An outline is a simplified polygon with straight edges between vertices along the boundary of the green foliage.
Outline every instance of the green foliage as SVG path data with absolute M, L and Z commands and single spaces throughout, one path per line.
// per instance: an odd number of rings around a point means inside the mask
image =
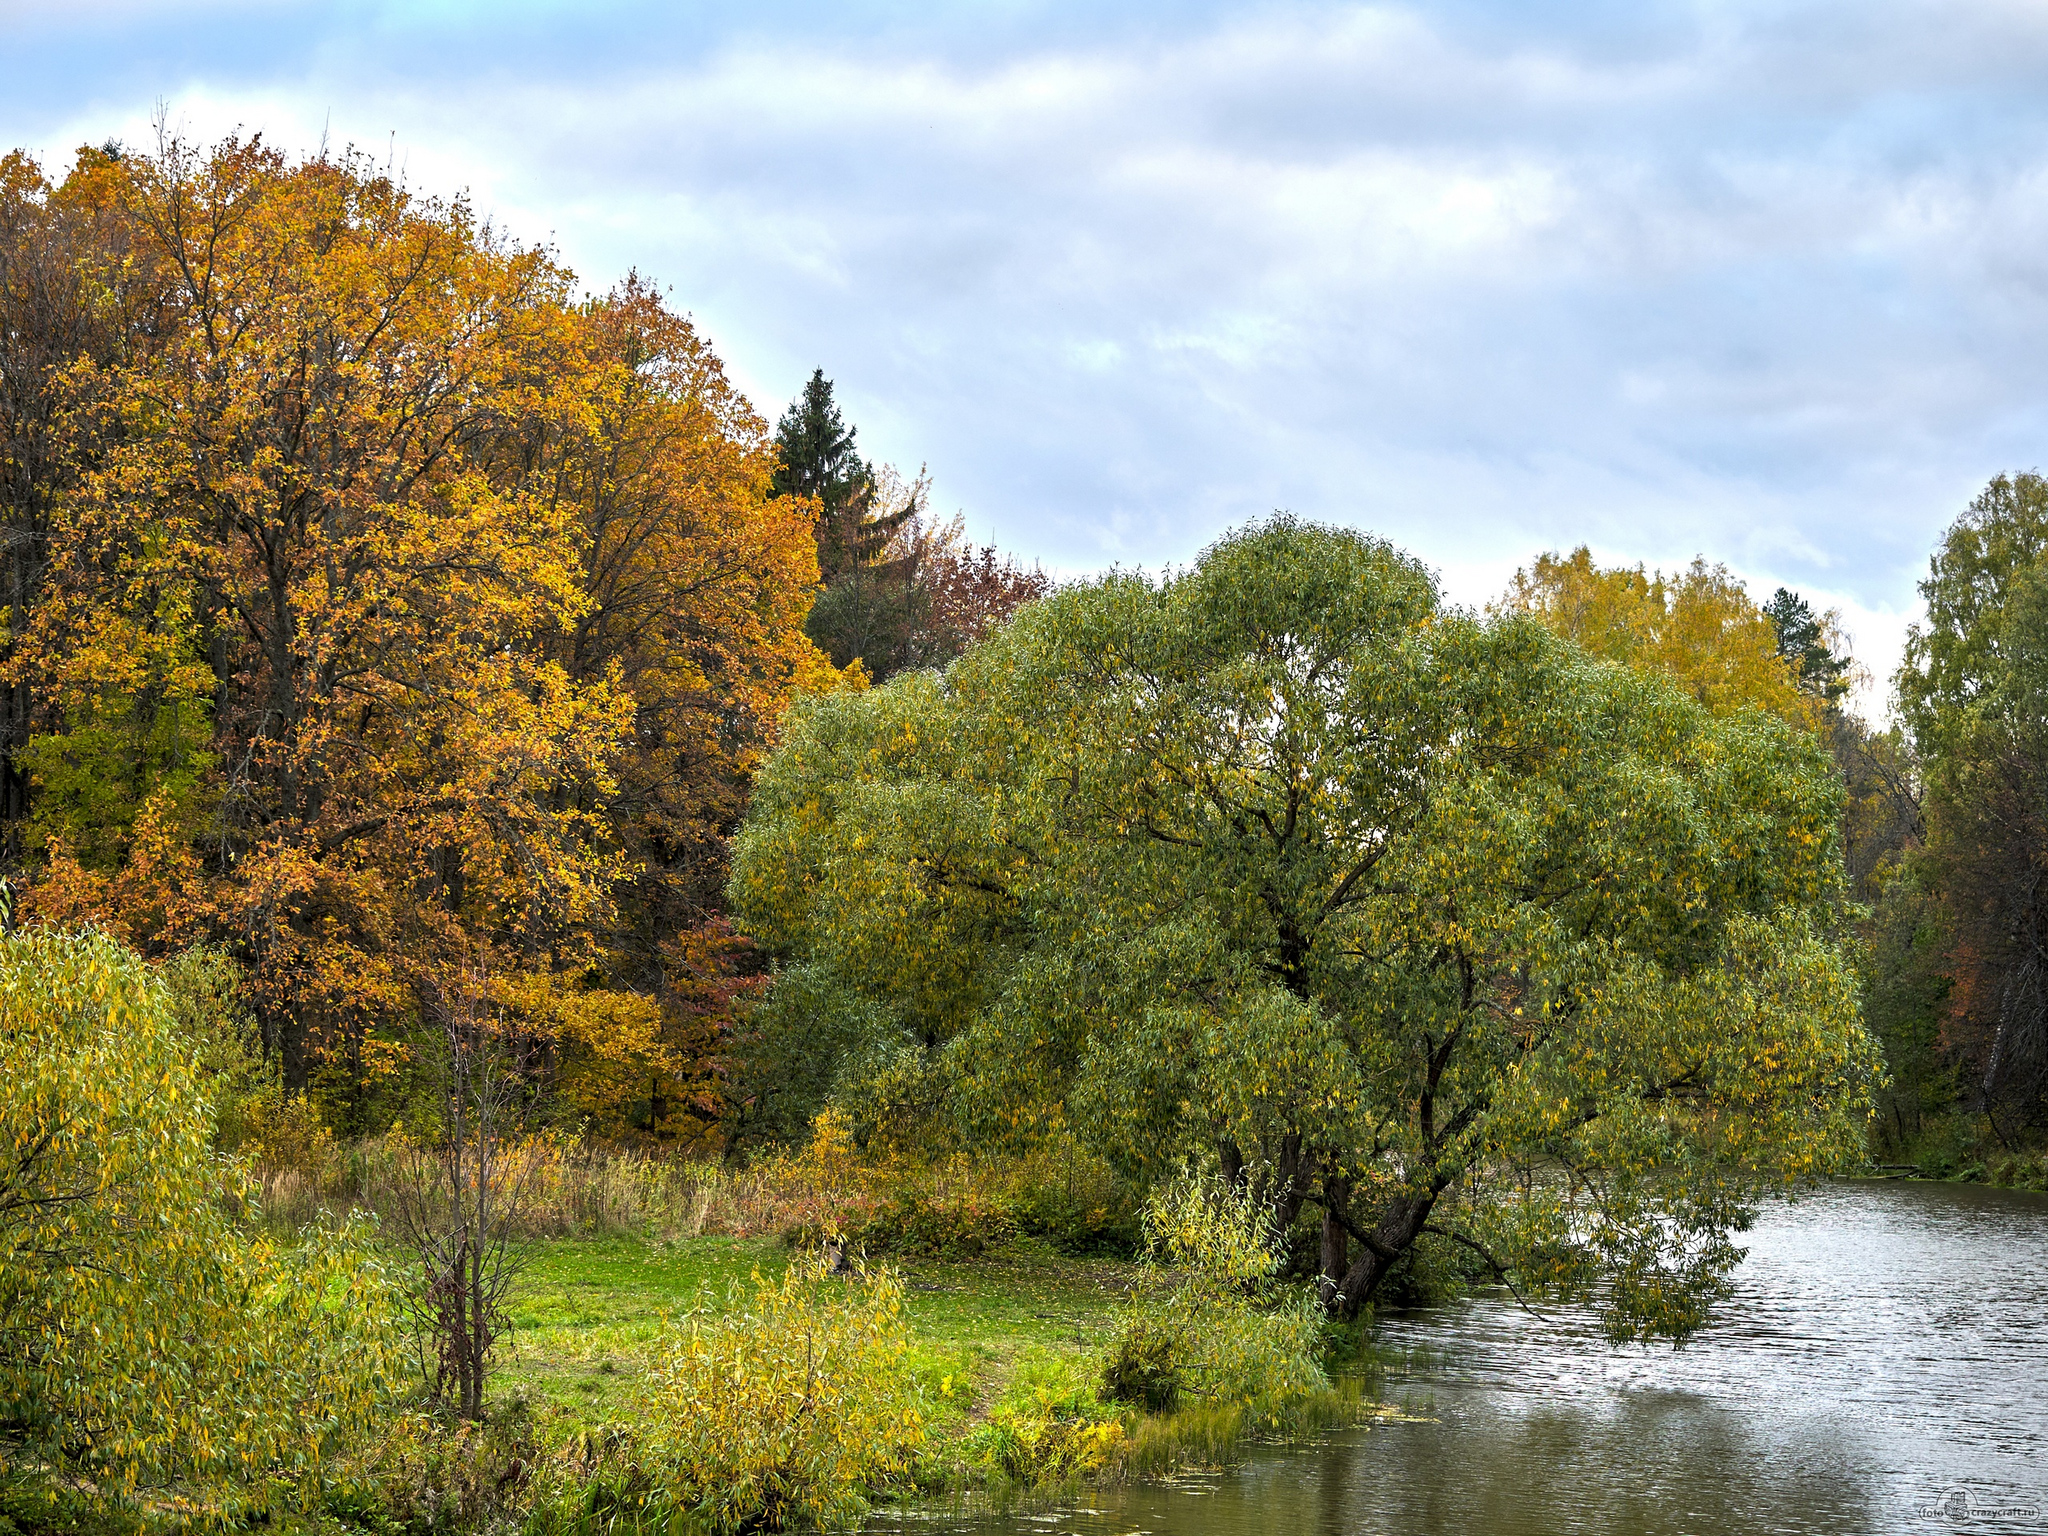
M 2033 474 L 1995 479 L 1946 533 L 1921 584 L 1928 622 L 1912 631 L 1897 681 L 1900 712 L 1912 733 L 1926 777 L 1926 842 L 1910 861 L 1913 892 L 1940 949 L 1934 969 L 1943 975 L 1941 1053 L 1960 1073 L 1972 1109 L 2001 1106 L 2019 1120 L 2048 1124 L 2048 894 L 2040 879 L 2040 851 L 2048 832 L 2048 581 L 2048 484 Z
M 2014 581 L 2030 570 L 2048 547 L 2048 482 L 2033 472 L 1995 478 L 1945 534 L 1920 588 L 1927 607 L 1926 624 L 1910 628 L 1905 656 L 1896 679 L 1898 708 L 1925 755 L 1947 753 L 1972 701 L 1998 685 L 2004 670 L 2001 659 L 2006 606 Z
M 88 869 L 114 870 L 129 848 L 144 808 L 153 805 L 163 826 L 192 834 L 208 807 L 209 776 L 214 765 L 210 713 L 203 697 L 157 701 L 146 695 L 123 693 L 95 697 L 75 708 L 69 730 L 33 737 L 18 755 L 19 766 L 31 776 L 37 795 L 31 831 L 40 845 L 58 838 Z
M 908 1188 L 895 1191 L 852 1238 L 857 1246 L 870 1252 L 943 1259 L 970 1259 L 1006 1245 L 1017 1234 L 1014 1219 L 1002 1203 L 978 1198 L 980 1192 L 970 1188 L 959 1192 L 951 1199 L 931 1200 Z
M 1104 1396 L 1158 1412 L 1174 1409 L 1184 1401 L 1237 1404 L 1265 1412 L 1328 1387 L 1319 1360 L 1323 1319 L 1312 1289 L 1277 1282 L 1277 1235 L 1267 1211 L 1245 1192 L 1218 1180 L 1182 1175 L 1164 1185 L 1147 1205 L 1145 1223 L 1150 1253 L 1161 1263 L 1147 1266 L 1104 1356 L 1101 1373 Z
M 900 1280 L 886 1270 L 838 1281 L 813 1264 L 796 1264 L 778 1282 L 757 1278 L 751 1304 L 735 1296 L 721 1312 L 702 1307 L 682 1320 L 673 1343 L 649 1375 L 629 1469 L 595 1496 L 615 1500 L 646 1524 L 676 1515 L 696 1519 L 718 1532 L 803 1525 L 843 1530 L 859 1523 L 872 1490 L 904 1477 L 925 1437 L 925 1412 L 907 1367 L 908 1338 Z
M 891 556 L 891 540 L 920 512 L 923 482 L 894 497 L 886 493 L 902 489 L 887 468 L 879 474 L 856 450 L 856 429 L 846 423 L 833 397 L 833 385 L 819 368 L 779 420 L 774 441 L 778 461 L 771 486 L 776 494 L 815 500 L 818 567 L 826 585 L 805 620 L 805 632 L 840 668 L 860 659 L 871 676 L 886 676 L 907 658 L 924 606 L 912 559 Z
M 155 968 L 181 1032 L 193 1047 L 192 1066 L 212 1104 L 215 1149 L 226 1153 L 259 1151 L 287 1114 L 277 1058 L 264 1051 L 259 1024 L 242 997 L 242 969 L 221 950 L 195 946 L 168 959 Z
M 1731 695 L 1709 706 L 1663 675 L 1595 660 L 1527 615 L 1446 612 L 1420 565 L 1376 540 L 1282 518 L 1230 537 L 1170 580 L 1119 573 L 1038 601 L 947 669 L 801 703 L 762 776 L 736 850 L 731 895 L 748 929 L 775 954 L 865 1001 L 880 1069 L 864 1091 L 843 1071 L 838 1096 L 872 1133 L 1016 1145 L 1071 1134 L 1139 1181 L 1193 1157 L 1251 1169 L 1280 1229 L 1306 1209 L 1328 1212 L 1327 1275 L 1343 1309 L 1357 1308 L 1425 1228 L 1453 1231 L 1509 1267 L 1603 1295 L 1630 1333 L 1684 1335 L 1736 1254 L 1724 1238 L 1759 1195 L 1858 1161 L 1877 1055 L 1860 1022 L 1841 920 L 1840 782 L 1814 734 Z
M 1864 993 L 1866 1018 L 1883 1051 L 1889 1078 L 1878 1093 L 1874 1135 L 1895 1161 L 1914 1161 L 1907 1153 L 1921 1138 L 1924 1121 L 1939 1116 L 1957 1101 L 1959 1090 L 1955 1065 L 1944 1047 L 1941 1029 L 1952 982 L 1947 972 L 1946 924 L 1939 904 L 1920 883 L 1924 863 L 1898 874 L 1883 890 L 1867 925 L 1868 943 Z
M 96 1502 L 118 1505 L 145 1488 L 187 1491 L 204 1509 L 228 1494 L 261 1508 L 281 1490 L 314 1483 L 334 1457 L 373 1428 L 396 1375 L 387 1278 L 356 1229 L 312 1229 L 288 1249 L 251 1234 L 234 1217 L 247 1208 L 248 1190 L 239 1166 L 215 1154 L 213 1113 L 169 989 L 139 959 L 102 935 L 28 932 L 0 939 L 0 1322 L 0 1414 L 7 1428 L 0 1459 L 25 1476 L 79 1482 Z
M 971 1258 L 1008 1248 L 1018 1238 L 1040 1239 L 1057 1252 L 1129 1255 L 1137 1249 L 1138 1195 L 1100 1158 L 1070 1140 L 1054 1139 L 1025 1157 L 934 1152 L 886 1145 L 855 1146 L 853 1118 L 835 1106 L 817 1115 L 810 1141 L 801 1154 L 758 1160 L 752 1173 L 784 1192 L 782 1232 L 788 1244 L 809 1250 L 829 1241 L 857 1253 L 934 1258 Z
M 561 1479 L 562 1468 L 550 1465 L 550 1448 L 543 1443 L 545 1427 L 525 1397 L 512 1397 L 481 1422 L 418 1412 L 395 1413 L 372 1443 L 342 1468 L 320 1503 L 325 1513 L 353 1527 L 380 1533 L 421 1533 L 513 1528 L 540 1494 L 561 1492 L 538 1485 Z
M 1776 634 L 1776 654 L 1786 663 L 1802 692 L 1832 704 L 1848 691 L 1851 661 L 1835 651 L 1830 632 L 1831 617 L 1815 616 L 1805 599 L 1781 586 L 1761 610 Z
M 809 1129 L 851 1059 L 858 1061 L 888 1037 L 883 1018 L 873 1002 L 841 983 L 835 973 L 805 964 L 776 973 L 766 999 L 751 1010 L 733 1049 L 736 1065 L 729 1132 L 732 1141 L 798 1143 Z
M 833 383 L 818 368 L 777 424 L 774 438 L 777 460 L 771 487 L 777 495 L 815 498 L 821 507 L 821 550 L 850 508 L 863 504 L 873 489 L 874 473 L 856 447 L 857 430 L 846 423 L 834 398 Z M 821 572 L 828 578 L 838 575 L 848 563 L 874 557 L 875 548 L 834 548 L 832 561 L 821 557 Z
M 1081 1370 L 1073 1362 L 1039 1351 L 1020 1360 L 1005 1393 L 990 1411 L 987 1420 L 967 1437 L 963 1450 L 970 1461 L 1000 1480 L 1028 1487 L 1051 1485 L 1096 1474 L 1112 1463 L 1125 1445 L 1126 1429 L 1116 1406 L 1102 1402 Z

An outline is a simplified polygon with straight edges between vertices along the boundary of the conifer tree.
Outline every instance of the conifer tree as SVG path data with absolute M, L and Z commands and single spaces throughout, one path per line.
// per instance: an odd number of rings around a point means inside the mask
M 772 484 L 776 494 L 814 498 L 818 504 L 816 529 L 819 568 L 825 587 L 806 624 L 807 633 L 841 667 L 859 659 L 877 680 L 905 666 L 919 621 L 915 555 L 896 555 L 892 549 L 898 531 L 916 515 L 922 504 L 921 483 L 895 505 L 883 505 L 876 468 L 860 456 L 856 444 L 857 429 L 846 423 L 834 399 L 832 382 L 818 368 L 778 423 L 774 440 L 780 461 Z
M 1787 663 L 1802 691 L 1832 703 L 1848 690 L 1849 658 L 1837 655 L 1831 647 L 1823 620 L 1814 614 L 1805 599 L 1781 586 L 1761 609 L 1777 634 L 1777 654 Z

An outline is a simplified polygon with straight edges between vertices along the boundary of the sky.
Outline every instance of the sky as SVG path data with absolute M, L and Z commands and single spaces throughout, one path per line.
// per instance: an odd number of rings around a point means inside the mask
M 1934 540 L 1993 474 L 2041 466 L 2048 418 L 2048 7 L 2031 0 L 1777 4 L 1586 0 L 1381 6 L 1116 3 L 550 3 L 0 0 L 0 138 L 61 171 L 80 142 L 151 143 L 154 114 L 202 142 L 239 128 L 295 151 L 351 144 L 392 162 L 423 192 L 459 192 L 515 238 L 551 244 L 593 292 L 637 268 L 692 314 L 769 420 L 821 366 L 873 458 L 932 472 L 937 510 L 964 512 L 970 532 L 1063 574 L 1188 562 L 1224 531 L 1275 509 L 1377 532 L 1434 566 L 1454 601 L 1482 605 L 1539 551 L 1587 543 L 1605 563 L 1724 561 L 1763 599 L 1782 583 L 1841 613 L 1880 711 Z

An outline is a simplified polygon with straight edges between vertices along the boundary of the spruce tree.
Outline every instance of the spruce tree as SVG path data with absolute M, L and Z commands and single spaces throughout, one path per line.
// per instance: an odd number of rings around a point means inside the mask
M 774 437 L 780 460 L 772 482 L 775 494 L 815 497 L 820 507 L 816 529 L 819 565 L 824 588 L 805 626 L 812 639 L 841 667 L 859 657 L 876 681 L 901 667 L 909 655 L 919 604 L 914 557 L 889 558 L 891 537 L 920 510 L 917 495 L 884 513 L 876 508 L 877 479 L 873 466 L 861 457 L 856 446 L 857 429 L 846 423 L 833 397 L 833 384 L 819 368 L 781 417 Z

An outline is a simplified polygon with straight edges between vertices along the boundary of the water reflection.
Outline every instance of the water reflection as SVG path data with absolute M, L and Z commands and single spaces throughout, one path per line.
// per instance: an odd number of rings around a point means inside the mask
M 1964 1530 L 2048 1533 L 2048 1198 L 1957 1186 L 1839 1184 L 1767 1213 L 1747 1239 L 1750 1250 L 1720 1323 L 1683 1351 L 1608 1348 L 1589 1317 L 1567 1309 L 1536 1317 L 1497 1297 L 1382 1319 L 1380 1341 L 1422 1362 L 1386 1384 L 1385 1397 L 1408 1408 L 1411 1420 L 1343 1433 L 1316 1447 L 1262 1453 L 1228 1473 L 1094 1495 L 1089 1506 L 985 1523 L 942 1518 L 913 1522 L 925 1529 L 1166 1536 L 1267 1532 L 1385 1533 L 1389 1536 L 1550 1536 L 1554 1533 L 1825 1533 Z

